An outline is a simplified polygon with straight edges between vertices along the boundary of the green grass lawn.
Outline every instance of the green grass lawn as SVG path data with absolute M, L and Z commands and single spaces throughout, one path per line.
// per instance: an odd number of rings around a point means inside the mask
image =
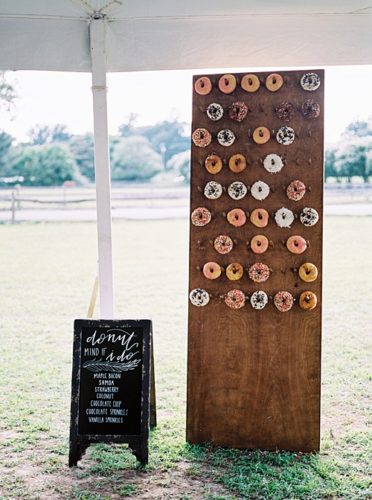
M 94 223 L 29 224 L 0 227 L 0 498 L 96 499 L 132 497 L 148 499 L 226 499 L 233 498 L 268 499 L 372 498 L 372 486 L 369 480 L 371 457 L 371 439 L 368 433 L 371 378 L 372 218 L 326 218 L 325 226 L 324 303 L 322 389 L 322 450 L 320 454 L 309 455 L 228 450 L 207 446 L 188 446 L 185 442 L 185 390 L 186 370 L 188 221 L 118 222 L 114 223 L 114 246 L 117 318 L 153 318 L 155 333 L 155 348 L 158 406 L 158 427 L 151 435 L 150 465 L 146 468 L 139 467 L 125 446 L 96 445 L 91 447 L 77 468 L 69 469 L 67 465 L 73 318 L 85 316 L 96 271 L 96 231 Z

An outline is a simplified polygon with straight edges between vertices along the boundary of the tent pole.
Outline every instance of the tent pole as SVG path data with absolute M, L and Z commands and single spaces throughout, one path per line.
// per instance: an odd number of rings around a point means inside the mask
M 95 171 L 96 200 L 98 243 L 98 255 L 100 302 L 100 318 L 109 319 L 114 317 L 113 289 L 112 242 L 111 213 L 111 189 L 108 127 L 107 116 L 106 56 L 105 43 L 105 20 L 101 17 L 92 19 L 90 25 L 90 45 L 92 64 L 92 81 L 94 128 L 94 149 Z

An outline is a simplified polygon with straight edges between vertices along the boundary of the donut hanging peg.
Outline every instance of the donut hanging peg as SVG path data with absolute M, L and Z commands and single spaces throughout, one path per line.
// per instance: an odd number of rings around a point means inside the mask
M 260 81 L 257 75 L 253 74 L 248 74 L 244 75 L 241 81 L 241 85 L 242 89 L 249 93 L 252 93 L 257 91 L 260 87 Z
M 207 129 L 203 128 L 197 128 L 192 134 L 192 139 L 195 145 L 195 146 L 203 148 L 207 147 L 211 142 L 212 138 L 210 133 Z
M 301 107 L 301 111 L 305 119 L 312 120 L 318 118 L 320 114 L 320 104 L 315 102 L 311 99 L 308 99 L 303 103 Z
M 313 226 L 317 223 L 319 219 L 319 215 L 317 211 L 313 208 L 308 207 L 304 207 L 300 215 L 300 220 L 303 225 L 309 227 Z
M 243 183 L 239 181 L 235 181 L 228 186 L 228 194 L 232 199 L 237 200 L 243 199 L 246 195 L 248 191 L 246 185 Z
M 197 79 L 195 82 L 194 88 L 196 93 L 200 95 L 206 95 L 210 93 L 212 89 L 212 85 L 211 81 L 208 77 L 204 76 Z
M 241 101 L 237 101 L 237 102 L 232 103 L 228 111 L 230 119 L 231 119 L 238 122 L 242 122 L 247 115 L 248 111 L 248 107 L 245 103 Z
M 282 76 L 280 74 L 276 73 L 271 73 L 273 74 L 268 75 L 266 79 L 266 87 L 269 91 L 274 92 L 278 91 L 283 85 L 284 81 Z
M 250 191 L 251 195 L 257 200 L 261 201 L 267 198 L 270 193 L 270 188 L 268 184 L 262 181 L 257 181 L 251 186 Z
M 282 169 L 284 165 L 284 164 L 280 156 L 276 154 L 272 153 L 267 155 L 264 160 L 263 163 L 265 170 L 270 173 L 279 173 Z
M 266 281 L 267 281 L 270 276 L 270 271 L 269 267 L 265 264 L 261 263 L 255 263 L 249 267 L 248 274 L 250 279 L 255 282 L 258 283 L 262 283 Z
M 233 248 L 233 242 L 232 240 L 229 236 L 225 235 L 220 235 L 215 238 L 214 243 L 214 247 L 217 252 L 221 254 L 226 254 L 230 252 Z
M 194 226 L 204 226 L 208 224 L 211 220 L 211 214 L 209 210 L 207 208 L 203 207 L 198 207 L 192 212 L 191 217 L 191 221 Z
M 235 281 L 241 279 L 244 273 L 244 271 L 243 266 L 239 263 L 232 263 L 227 266 L 226 271 L 226 277 L 231 281 Z
M 210 104 L 209 104 L 206 111 L 208 118 L 212 120 L 213 121 L 217 121 L 221 119 L 223 117 L 224 113 L 223 107 L 220 104 L 216 103 L 212 103 Z
M 287 312 L 293 307 L 294 299 L 291 293 L 290 293 L 286 291 L 280 291 L 275 294 L 274 299 L 274 304 L 277 309 L 281 312 Z
M 301 78 L 300 83 L 302 88 L 307 91 L 314 91 L 318 89 L 320 87 L 321 81 L 320 76 L 315 73 L 305 73 Z
M 293 129 L 293 128 L 286 126 L 282 126 L 278 131 L 276 135 L 276 139 L 278 143 L 282 145 L 287 146 L 293 143 L 295 139 L 295 133 Z
M 277 117 L 281 120 L 285 122 L 289 122 L 293 118 L 295 110 L 293 104 L 287 101 L 284 101 L 276 106 L 275 111 Z
M 243 226 L 246 222 L 246 215 L 245 213 L 242 209 L 236 208 L 231 210 L 227 213 L 227 220 L 231 225 L 235 227 L 239 227 Z
M 262 145 L 266 143 L 270 140 L 271 135 L 270 131 L 267 127 L 261 126 L 255 129 L 252 136 L 253 140 L 256 144 Z
M 205 290 L 201 288 L 196 288 L 191 291 L 189 295 L 190 301 L 194 306 L 198 307 L 202 307 L 206 306 L 209 302 L 210 298 L 209 293 Z
M 233 289 L 228 292 L 225 297 L 225 302 L 227 306 L 233 309 L 238 309 L 242 308 L 245 304 L 245 295 L 243 291 L 237 289 Z
M 218 132 L 217 137 L 218 142 L 221 146 L 228 147 L 232 145 L 235 141 L 236 138 L 234 133 L 229 129 L 223 129 Z
M 250 219 L 251 223 L 257 227 L 258 227 L 262 228 L 267 226 L 269 221 L 269 216 L 268 211 L 262 208 L 257 208 L 252 211 L 250 215 Z
M 225 94 L 231 94 L 235 89 L 237 84 L 235 76 L 231 74 L 226 74 L 222 76 L 221 76 L 218 83 L 219 90 Z
M 222 170 L 223 164 L 222 160 L 219 156 L 215 154 L 210 154 L 212 155 L 208 155 L 206 159 L 204 164 L 206 169 L 209 173 L 214 175 L 218 173 Z
M 290 228 L 294 220 L 294 216 L 293 212 L 289 209 L 283 207 L 279 209 L 278 209 L 275 214 L 275 220 L 278 226 L 282 228 Z
M 222 272 L 221 268 L 219 264 L 215 262 L 207 262 L 203 267 L 203 273 L 206 278 L 212 280 L 216 279 L 220 277 Z
M 268 302 L 268 298 L 267 294 L 263 291 L 259 290 L 261 291 L 256 291 L 251 295 L 250 300 L 251 305 L 253 309 L 257 310 L 261 310 L 266 306 Z
M 307 243 L 305 239 L 302 237 L 298 235 L 293 235 L 295 236 L 290 236 L 287 240 L 286 244 L 287 248 L 291 253 L 296 254 L 301 254 L 306 251 L 307 247 Z
M 229 160 L 229 168 L 231 172 L 236 173 L 240 173 L 245 170 L 245 169 L 247 165 L 246 158 L 241 154 L 237 153 L 237 154 L 232 155 Z
M 298 273 L 300 278 L 305 282 L 313 282 L 317 279 L 318 275 L 318 269 L 313 263 L 307 262 L 303 264 L 299 267 Z
M 293 201 L 298 201 L 302 199 L 306 192 L 306 187 L 304 183 L 302 181 L 298 180 L 294 180 L 287 186 L 286 191 L 287 198 Z
M 223 192 L 223 189 L 221 184 L 214 181 L 209 181 L 206 185 L 204 189 L 204 194 L 206 198 L 213 200 L 220 198 Z

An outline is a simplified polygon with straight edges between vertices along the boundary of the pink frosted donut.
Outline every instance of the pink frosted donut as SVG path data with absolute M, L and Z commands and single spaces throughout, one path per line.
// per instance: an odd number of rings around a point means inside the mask
M 287 248 L 291 253 L 296 254 L 302 254 L 307 249 L 307 245 L 306 240 L 302 237 L 298 235 L 295 235 L 288 238 L 286 244 Z
M 256 254 L 261 254 L 266 252 L 268 248 L 269 244 L 269 242 L 266 236 L 262 235 L 256 235 L 251 239 L 250 244 L 251 250 Z
M 233 246 L 233 242 L 231 238 L 229 236 L 225 235 L 220 235 L 214 239 L 214 247 L 217 252 L 221 254 L 226 254 L 230 252 L 232 250 Z
M 221 275 L 221 268 L 219 264 L 215 262 L 207 262 L 203 267 L 203 273 L 206 278 L 212 280 L 219 278 Z
M 191 217 L 192 224 L 196 226 L 204 226 L 208 224 L 211 220 L 211 214 L 209 210 L 207 208 L 203 207 L 198 207 L 192 212 Z
M 234 290 L 231 290 L 227 293 L 225 298 L 225 302 L 227 306 L 233 309 L 238 309 L 242 308 L 245 304 L 245 295 L 243 291 L 236 289 L 232 289 Z
M 285 291 L 280 291 L 275 294 L 274 299 L 274 304 L 279 311 L 282 312 L 286 312 L 290 310 L 292 308 L 294 300 L 292 295 L 289 292 Z
M 267 281 L 270 275 L 270 271 L 269 267 L 265 264 L 261 263 L 256 263 L 252 265 L 251 265 L 248 271 L 249 278 L 253 281 L 257 283 L 261 283 Z
M 207 129 L 203 128 L 197 128 L 192 134 L 192 139 L 195 145 L 195 146 L 203 148 L 207 147 L 211 142 L 212 138 L 210 133 Z
M 306 187 L 305 185 L 302 181 L 298 180 L 293 180 L 287 187 L 286 192 L 287 196 L 290 200 L 297 201 L 301 200 L 305 194 L 306 192 Z
M 265 209 L 261 208 L 257 208 L 252 211 L 250 218 L 251 223 L 258 227 L 262 228 L 268 226 L 269 216 L 268 212 Z
M 228 222 L 235 227 L 239 227 L 243 226 L 246 222 L 246 216 L 243 210 L 238 208 L 235 208 L 228 212 L 227 217 Z

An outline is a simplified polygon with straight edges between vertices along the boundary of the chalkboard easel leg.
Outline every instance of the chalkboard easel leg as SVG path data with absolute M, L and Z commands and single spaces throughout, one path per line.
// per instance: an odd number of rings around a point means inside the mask
M 82 457 L 89 445 L 89 443 L 79 443 L 70 441 L 69 458 L 69 467 L 71 467 L 76 466 L 78 461 L 81 460 Z
M 143 441 L 137 444 L 131 444 L 129 445 L 133 453 L 138 461 L 143 465 L 147 465 L 148 463 L 148 444 L 146 440 L 143 440 Z
M 151 373 L 150 396 L 150 428 L 152 429 L 156 427 L 157 426 L 156 403 L 156 395 L 155 374 L 154 359 L 153 336 L 151 339 Z

